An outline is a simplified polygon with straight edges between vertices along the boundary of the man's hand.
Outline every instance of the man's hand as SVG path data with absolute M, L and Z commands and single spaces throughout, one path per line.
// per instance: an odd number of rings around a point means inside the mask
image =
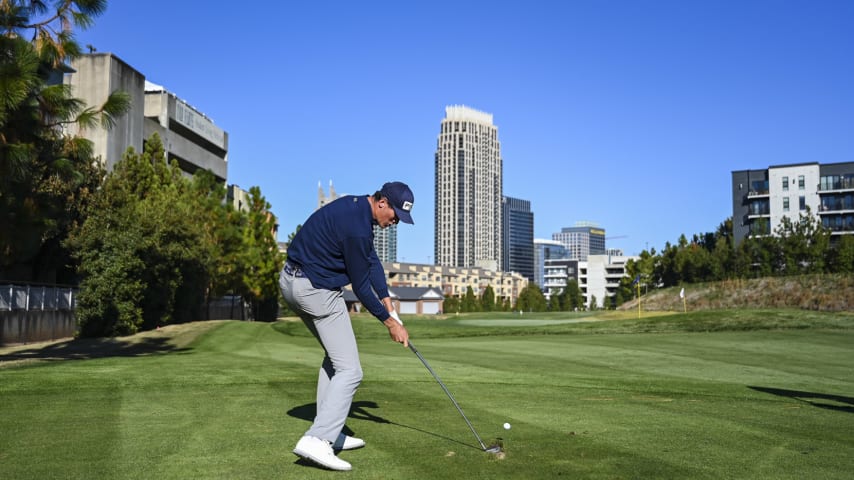
M 407 331 L 395 310 L 392 310 L 388 313 L 392 316 L 383 322 L 389 330 L 390 337 L 396 342 L 401 343 L 406 347 L 408 347 L 408 343 L 409 335 Z

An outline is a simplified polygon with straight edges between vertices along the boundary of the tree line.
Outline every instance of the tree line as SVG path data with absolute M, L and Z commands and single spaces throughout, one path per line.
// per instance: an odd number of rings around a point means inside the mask
M 634 297 L 632 281 L 637 278 L 646 290 L 672 287 L 690 283 L 776 276 L 831 273 L 854 274 L 854 235 L 841 235 L 833 238 L 830 230 L 824 227 L 819 219 L 807 209 L 794 218 L 784 217 L 775 230 L 767 232 L 758 231 L 735 244 L 731 217 L 719 225 L 715 231 L 694 235 L 690 241 L 682 234 L 676 244 L 667 243 L 661 252 L 643 251 L 637 261 L 631 260 L 627 263 L 627 274 L 612 302 L 614 306 Z
M 604 308 L 612 309 L 637 296 L 638 286 L 644 292 L 691 283 L 776 276 L 829 273 L 854 273 L 854 235 L 831 236 L 831 232 L 807 209 L 795 219 L 785 217 L 773 232 L 756 232 L 736 244 L 733 236 L 732 219 L 728 218 L 713 232 L 694 234 L 690 241 L 683 233 L 675 244 L 667 243 L 660 253 L 654 249 L 642 251 L 637 260 L 631 258 L 626 265 L 626 273 L 614 295 L 605 299 Z M 532 282 L 521 292 L 515 305 L 510 307 L 506 301 L 491 302 L 487 294 L 492 288 L 487 288 L 480 299 L 474 296 L 470 289 L 463 298 L 447 297 L 444 304 L 445 313 L 499 310 L 508 311 L 572 311 L 595 307 L 597 300 L 594 296 L 586 302 L 576 279 L 570 277 L 563 288 L 554 290 L 547 301 L 539 286 Z
M 65 127 L 74 123 L 83 129 L 109 128 L 131 108 L 128 94 L 116 91 L 99 107 L 86 106 L 60 79 L 64 63 L 82 55 L 72 29 L 89 27 L 106 8 L 106 0 L 57 1 L 52 10 L 44 1 L 0 1 L 0 22 L 4 31 L 0 38 L 0 251 L 0 281 L 57 283 L 80 285 L 76 314 L 82 336 L 124 335 L 166 324 L 205 318 L 204 308 L 209 300 L 227 294 L 238 295 L 250 304 L 255 319 L 276 319 L 278 292 L 275 277 L 283 262 L 274 235 L 275 221 L 258 187 L 251 187 L 248 211 L 238 211 L 225 202 L 226 188 L 208 171 L 200 171 L 188 179 L 175 162 L 168 162 L 160 139 L 156 134 L 145 141 L 143 153 L 129 149 L 110 173 L 103 171 L 104 160 L 94 156 L 92 141 L 67 134 Z

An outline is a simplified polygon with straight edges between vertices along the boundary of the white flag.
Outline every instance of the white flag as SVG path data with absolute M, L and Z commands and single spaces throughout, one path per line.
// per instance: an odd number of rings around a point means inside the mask
M 680 292 L 680 298 L 684 298 L 685 292 L 684 287 L 683 287 Z

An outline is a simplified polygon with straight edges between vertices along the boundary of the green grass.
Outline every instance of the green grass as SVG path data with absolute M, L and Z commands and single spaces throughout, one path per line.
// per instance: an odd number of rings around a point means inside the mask
M 440 320 L 405 318 L 415 343 L 452 392 L 486 442 L 501 437 L 507 453 L 503 460 L 479 451 L 475 439 L 442 390 L 412 353 L 391 341 L 378 321 L 359 316 L 354 320 L 365 373 L 348 425 L 369 446 L 340 455 L 355 466 L 351 473 L 332 473 L 301 464 L 290 452 L 313 415 L 314 389 L 321 351 L 300 322 L 275 323 L 213 322 L 177 326 L 115 341 L 81 341 L 0 349 L 0 477 L 14 479 L 91 479 L 95 478 L 188 479 L 319 478 L 400 479 L 491 478 L 672 479 L 771 478 L 776 479 L 849 478 L 854 468 L 854 315 L 788 310 L 738 310 L 643 318 L 630 315 L 526 314 L 530 324 L 506 314 L 453 316 Z

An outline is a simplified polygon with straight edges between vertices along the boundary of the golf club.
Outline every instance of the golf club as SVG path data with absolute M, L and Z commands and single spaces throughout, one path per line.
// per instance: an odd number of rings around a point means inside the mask
M 461 408 L 451 393 L 425 359 L 411 342 L 409 342 L 409 347 L 412 351 L 419 359 L 436 380 L 455 406 L 476 438 L 484 452 L 495 454 L 501 452 L 501 447 L 497 445 L 486 446 Z
M 452 402 L 461 415 L 479 443 L 483 451 L 488 453 L 495 454 L 501 452 L 501 445 L 491 445 L 490 447 L 486 447 L 484 443 L 463 411 L 451 393 L 425 359 L 410 341 L 408 345 L 410 349 L 419 359 L 436 380 Z M 397 313 L 393 310 L 390 315 L 402 326 L 403 324 Z

